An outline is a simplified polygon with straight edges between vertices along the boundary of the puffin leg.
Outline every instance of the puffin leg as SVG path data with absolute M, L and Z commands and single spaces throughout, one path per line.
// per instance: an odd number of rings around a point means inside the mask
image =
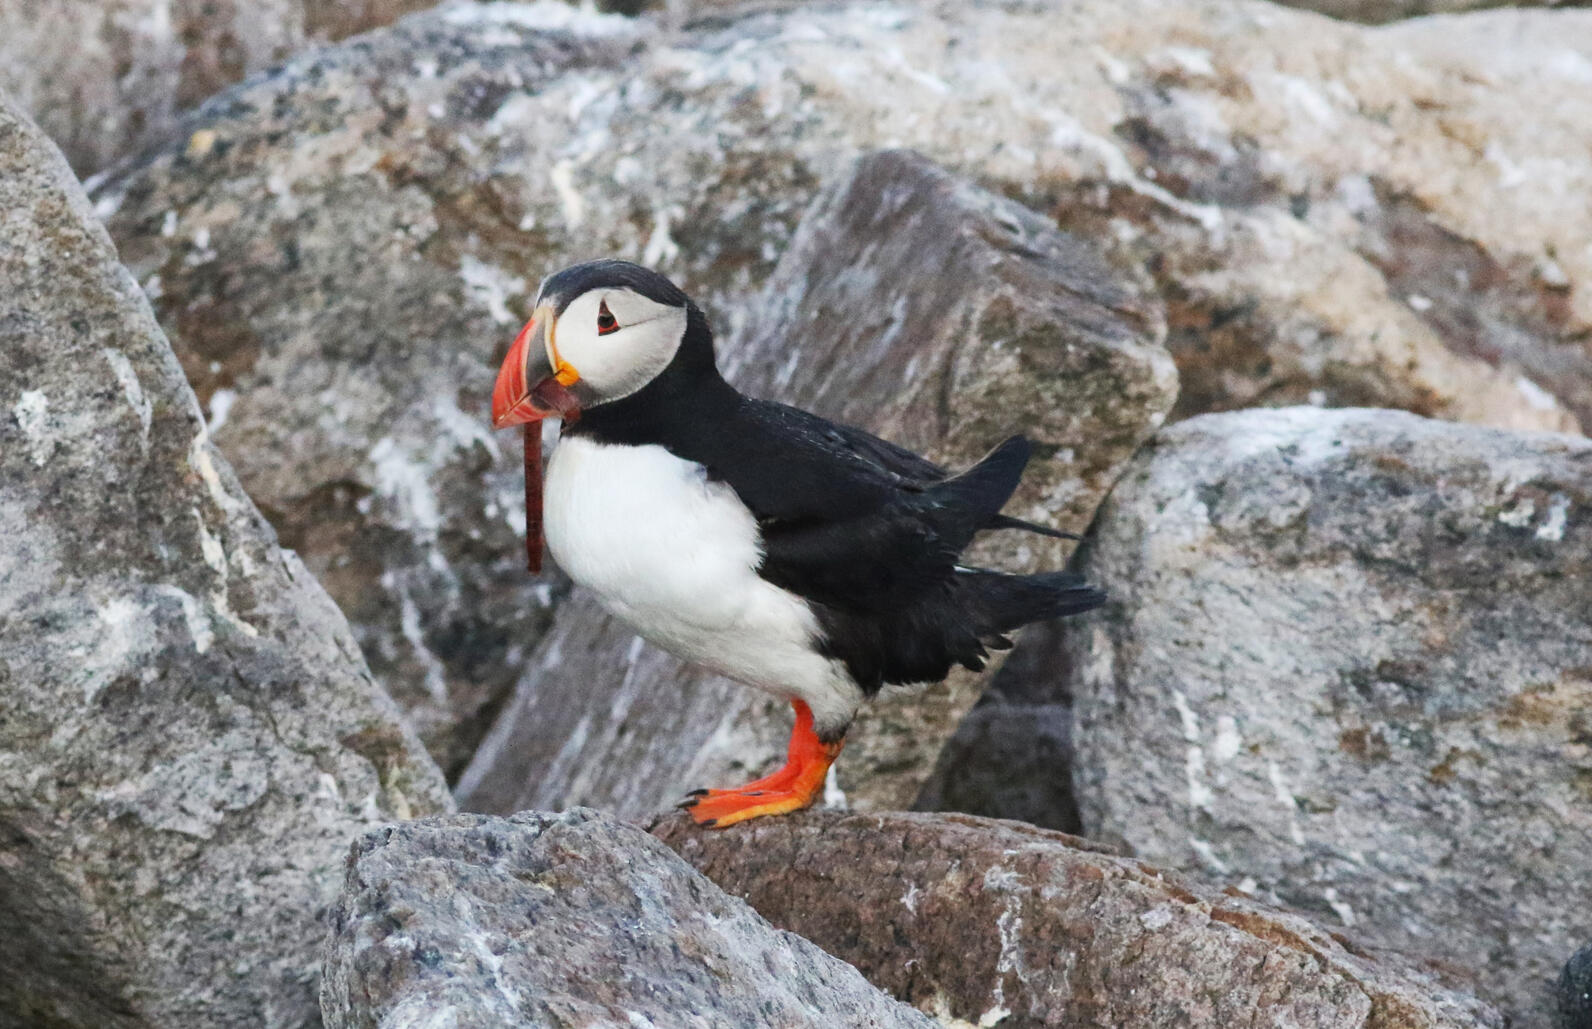
M 811 806 L 821 793 L 828 771 L 844 745 L 844 738 L 826 744 L 815 733 L 811 709 L 802 700 L 792 700 L 796 715 L 785 765 L 774 773 L 735 789 L 696 791 L 679 806 L 688 811 L 696 822 L 708 828 L 722 828 L 751 818 L 783 814 Z

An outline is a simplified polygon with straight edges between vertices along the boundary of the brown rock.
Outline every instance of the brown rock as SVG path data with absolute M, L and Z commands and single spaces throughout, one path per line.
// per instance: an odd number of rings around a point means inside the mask
M 125 270 L 57 149 L 0 97 L 0 589 L 0 1021 L 5 1026 L 106 1029 L 272 1026 L 309 1029 L 319 1023 L 315 987 L 321 913 L 334 896 L 348 838 L 381 822 L 449 809 L 443 778 L 365 667 L 342 615 L 296 557 L 282 549 L 209 439 L 196 401 L 136 282 Z
M 773 396 L 882 435 L 954 467 L 966 467 L 1006 436 L 1025 432 L 1039 452 L 1007 512 L 1055 526 L 1081 529 L 1123 462 L 1160 422 L 1175 396 L 1175 373 L 1159 345 L 1159 316 L 1134 283 L 1111 271 L 1082 240 L 1059 234 L 1034 213 L 962 181 L 909 152 L 884 152 L 863 158 L 816 201 L 767 289 L 765 312 L 750 341 L 721 362 L 732 381 L 752 395 Z M 583 599 L 564 606 L 512 702 L 462 778 L 458 792 L 465 807 L 498 812 L 583 802 L 643 816 L 696 785 L 725 785 L 779 762 L 790 723 L 789 707 L 646 649 L 629 629 Z M 959 671 L 943 685 L 874 702 L 855 726 L 835 775 L 849 802 L 864 809 L 907 807 L 916 798 L 943 743 L 987 683 L 993 667 L 981 675 Z M 987 535 L 974 559 L 1014 571 L 1061 567 L 1067 547 L 1028 533 Z
M 856 815 L 812 812 L 710 832 L 674 815 L 653 830 L 714 882 L 746 900 L 774 924 L 802 934 L 853 965 L 884 990 L 957 1025 L 1163 1027 L 1221 1027 L 1238 1024 L 1374 1029 L 1503 1026 L 1502 1019 L 1484 1005 L 1387 956 L 1375 957 L 1300 918 L 1252 901 L 1237 891 L 1217 892 L 1068 836 L 1021 825 L 954 815 L 892 814 Z

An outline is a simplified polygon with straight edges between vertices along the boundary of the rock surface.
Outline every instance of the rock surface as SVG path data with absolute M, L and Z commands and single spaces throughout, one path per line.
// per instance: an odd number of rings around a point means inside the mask
M 1252 882 L 1258 892 L 1383 945 L 1436 956 L 1476 972 L 1485 990 L 1524 1025 L 1546 1025 L 1551 1017 L 1550 984 L 1566 954 L 1586 938 L 1585 910 L 1565 900 L 1592 890 L 1592 638 L 1592 441 L 1464 427 L 1383 411 L 1324 412 L 1307 408 L 1202 417 L 1167 429 L 1138 457 L 1098 516 L 1082 568 L 1112 591 L 1107 607 L 1064 629 L 1077 680 L 1075 783 L 1087 833 L 1122 840 L 1150 861 Z
M 1014 823 L 952 815 L 884 814 L 867 816 L 813 812 L 706 833 L 675 815 L 653 830 L 726 891 L 742 896 L 774 924 L 802 934 L 860 969 L 875 984 L 952 1024 L 1002 1026 L 1225 1027 L 1233 1024 L 1326 1027 L 1472 1027 L 1504 1024 L 1488 1007 L 1386 957 L 1372 958 L 1347 941 L 1233 891 L 1215 892 L 1074 838 Z
M 1171 303 L 1171 341 L 1187 386 L 1180 414 L 1259 403 L 1374 403 L 1521 428 L 1569 428 L 1592 415 L 1590 157 L 1592 12 L 1505 11 L 1370 30 L 1245 0 L 1109 2 L 1068 6 L 857 3 L 706 17 L 677 34 L 551 4 L 454 5 L 296 61 L 225 94 L 186 123 L 181 140 L 105 181 L 95 198 L 155 305 L 248 490 L 349 613 L 369 660 L 450 770 L 470 751 L 547 623 L 538 597 L 515 565 L 518 462 L 478 434 L 495 360 L 543 273 L 601 253 L 640 259 L 672 275 L 707 307 L 729 350 L 746 344 L 765 283 L 815 192 L 861 150 L 905 145 L 1047 214 L 1148 272 Z
M 1561 1029 L 1592 1029 L 1592 945 L 1577 952 L 1565 966 L 1558 983 L 1558 1000 Z
M 389 23 L 403 13 L 432 5 L 429 0 L 5 0 L 0 3 L 0 86 L 55 139 L 79 174 L 86 175 L 171 136 L 181 113 L 247 75 L 256 73 L 313 43 L 334 40 Z
M 328 1029 L 445 1024 L 456 1029 L 613 1026 L 834 1026 L 931 1028 L 935 1023 L 875 990 L 853 969 L 802 938 L 775 929 L 739 900 L 726 895 L 640 829 L 579 809 L 559 815 L 526 812 L 507 819 L 462 815 L 428 819 L 373 831 L 355 843 L 327 945 L 321 1004 Z
M 816 200 L 768 287 L 764 312 L 749 341 L 722 361 L 730 380 L 753 395 L 774 397 L 877 433 L 953 467 L 967 467 L 1005 437 L 1022 432 L 1035 441 L 1037 455 L 1007 512 L 1079 531 L 1121 467 L 1164 416 L 1176 394 L 1175 370 L 1160 343 L 1159 313 L 1132 281 L 1112 272 L 1084 242 L 1057 232 L 1037 215 L 946 173 L 919 155 L 883 151 L 860 159 Z M 464 807 L 495 812 L 586 803 L 642 817 L 693 787 L 745 781 L 780 763 L 791 723 L 789 706 L 649 651 L 629 629 L 583 598 L 561 608 L 553 632 L 533 656 L 520 689 L 458 785 Z M 853 729 L 835 779 L 852 804 L 867 810 L 911 805 L 947 739 L 994 671 L 958 672 L 946 684 L 871 704 Z M 1014 571 L 1062 567 L 1069 545 L 1025 532 L 987 535 L 969 560 Z
M 1375 24 L 1436 14 L 1450 14 L 1499 7 L 1538 7 L 1585 6 L 1585 0 L 1275 0 L 1287 6 L 1312 10 L 1332 17 Z
M 350 835 L 384 820 L 448 809 L 446 785 L 363 664 L 343 617 L 297 558 L 282 550 L 212 445 L 192 394 L 137 285 L 125 271 L 58 150 L 6 102 L 0 101 L 0 869 L 0 1024 L 67 1027 L 314 1026 L 318 914 L 335 894 L 338 865 Z
M 957 812 L 1018 821 L 1075 835 L 1081 833 L 1081 823 L 1073 790 L 1072 700 L 1069 687 L 1072 677 L 1059 624 L 1031 627 L 940 753 L 936 766 L 913 806 L 915 810 Z
M 587 41 L 501 19 L 475 31 L 466 49 L 453 38 L 462 31 L 441 15 L 290 63 L 276 79 L 240 91 L 200 116 L 183 147 L 140 172 L 118 214 L 103 208 L 178 345 L 186 373 L 210 411 L 212 430 L 256 502 L 347 613 L 374 672 L 394 695 L 445 770 L 456 772 L 486 728 L 547 621 L 560 582 L 527 577 L 523 556 L 524 511 L 518 434 L 491 435 L 487 422 L 491 381 L 542 266 L 536 233 L 493 224 L 504 214 L 480 192 L 466 143 L 427 126 L 433 109 L 484 111 L 519 89 L 534 89 L 560 71 L 621 53 L 632 23 L 613 17 L 615 38 Z M 513 275 L 481 257 L 478 235 L 524 248 Z M 593 18 L 550 3 L 546 17 Z M 297 94 L 302 88 L 333 101 L 323 106 Z

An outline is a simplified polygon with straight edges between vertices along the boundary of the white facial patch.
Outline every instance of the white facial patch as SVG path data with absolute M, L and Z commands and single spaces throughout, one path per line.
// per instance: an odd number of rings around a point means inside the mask
M 683 339 L 687 317 L 686 309 L 662 304 L 625 288 L 592 289 L 573 300 L 557 318 L 554 344 L 561 360 L 575 369 L 584 385 L 602 402 L 616 401 L 641 389 L 666 368 L 673 359 Z M 599 332 L 599 320 L 605 304 L 617 327 L 606 333 Z

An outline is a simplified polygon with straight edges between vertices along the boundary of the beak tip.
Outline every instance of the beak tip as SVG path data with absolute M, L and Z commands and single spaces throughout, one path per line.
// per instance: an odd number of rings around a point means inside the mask
M 542 417 L 541 412 L 535 410 L 528 398 L 524 398 L 519 402 L 515 404 L 507 411 L 494 411 L 491 423 L 493 430 L 508 428 L 540 421 Z

